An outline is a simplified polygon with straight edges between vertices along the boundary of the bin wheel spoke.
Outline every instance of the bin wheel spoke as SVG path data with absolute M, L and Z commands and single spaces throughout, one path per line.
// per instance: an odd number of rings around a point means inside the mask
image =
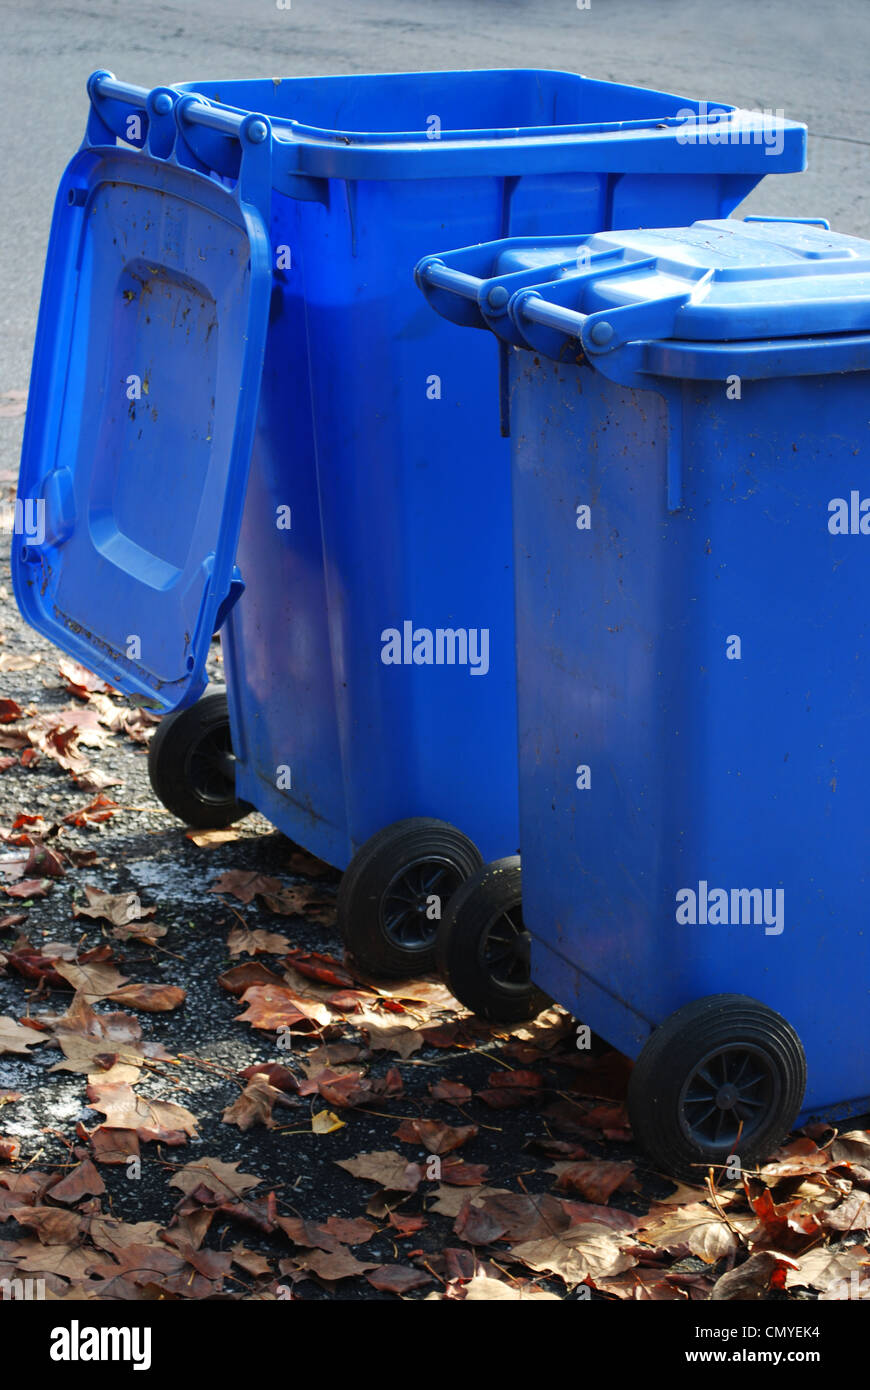
M 385 892 L 381 906 L 383 929 L 388 939 L 406 949 L 420 949 L 433 943 L 437 929 L 437 916 L 432 914 L 430 900 L 433 896 L 448 895 L 460 884 L 461 876 L 454 866 L 448 863 L 423 860 L 404 867 L 394 878 Z

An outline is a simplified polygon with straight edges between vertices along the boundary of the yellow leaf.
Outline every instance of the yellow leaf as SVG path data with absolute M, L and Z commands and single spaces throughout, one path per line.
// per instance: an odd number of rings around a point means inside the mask
M 327 1134 L 336 1131 L 346 1124 L 335 1113 L 329 1110 L 322 1110 L 312 1116 L 312 1132 L 320 1134 Z

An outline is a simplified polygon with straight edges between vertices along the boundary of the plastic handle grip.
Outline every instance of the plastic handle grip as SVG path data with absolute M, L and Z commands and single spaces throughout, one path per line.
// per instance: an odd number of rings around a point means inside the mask
M 220 133 L 242 140 L 243 126 L 246 130 L 262 118 L 247 113 L 234 111 L 213 105 L 200 95 L 191 93 L 177 100 L 177 111 L 181 121 L 191 124 L 198 124 Z M 120 81 L 111 74 L 105 72 L 94 75 L 89 85 L 91 98 L 114 99 L 145 110 L 148 106 L 150 93 L 148 89 Z
M 441 261 L 434 259 L 423 265 L 418 272 L 419 276 L 432 286 L 448 290 L 473 301 L 478 301 L 481 286 L 486 282 L 482 279 L 448 267 Z
M 580 337 L 584 326 L 590 316 L 577 311 L 548 302 L 534 291 L 526 291 L 518 295 L 512 307 L 513 314 L 543 326 L 564 332 L 574 337 Z

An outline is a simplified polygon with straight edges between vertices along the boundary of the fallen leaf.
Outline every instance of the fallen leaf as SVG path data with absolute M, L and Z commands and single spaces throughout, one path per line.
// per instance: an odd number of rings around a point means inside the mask
M 590 1222 L 577 1225 L 557 1235 L 512 1246 L 510 1255 L 533 1269 L 558 1275 L 570 1288 L 590 1277 L 594 1280 L 619 1273 L 637 1263 L 636 1259 L 627 1253 L 623 1247 L 627 1237 L 596 1222 Z
M 125 1165 L 132 1159 L 138 1158 L 140 1153 L 138 1136 L 134 1130 L 117 1128 L 106 1126 L 98 1126 L 89 1134 L 95 1162 L 110 1165 Z
M 73 904 L 74 917 L 84 917 L 105 921 L 114 926 L 121 926 L 153 916 L 156 911 L 156 906 L 143 907 L 136 893 L 110 894 L 86 884 L 84 890 L 88 905 Z
M 226 971 L 218 977 L 218 983 L 226 990 L 235 996 L 243 995 L 250 986 L 255 984 L 281 986 L 280 978 L 259 961 L 248 961 Z
M 404 1025 L 388 1025 L 366 1013 L 365 1019 L 358 1024 L 368 1040 L 371 1051 L 387 1051 L 394 1052 L 405 1060 L 422 1047 L 424 1040 L 424 1031 Z
M 279 1267 L 284 1273 L 286 1268 L 293 1268 L 314 1273 L 325 1280 L 338 1280 L 365 1273 L 378 1267 L 377 1261 L 360 1261 L 345 1248 L 337 1252 L 331 1253 L 316 1249 L 310 1250 L 302 1257 L 289 1261 L 279 1261 Z
M 638 1240 L 655 1248 L 681 1255 L 694 1254 L 710 1264 L 736 1251 L 738 1247 L 737 1238 L 724 1220 L 708 1207 L 700 1203 L 693 1203 L 687 1206 L 675 1209 L 666 1209 L 664 1214 L 651 1221 L 645 1218 L 638 1230 Z
M 838 1205 L 827 1211 L 821 1217 L 821 1224 L 827 1228 L 841 1231 L 864 1230 L 870 1229 L 870 1196 L 865 1192 L 856 1189 Z
M 15 1247 L 16 1269 L 36 1274 L 52 1274 L 76 1283 L 84 1280 L 100 1256 L 82 1247 L 62 1244 L 42 1245 L 37 1239 L 29 1239 L 20 1243 Z
M 34 1230 L 39 1241 L 44 1244 L 59 1244 L 73 1246 L 78 1240 L 82 1224 L 82 1217 L 77 1213 L 56 1207 L 40 1206 L 23 1206 L 10 1213 L 21 1225 Z
M 575 1163 L 557 1163 L 548 1170 L 557 1174 L 556 1189 L 576 1191 L 588 1201 L 604 1205 L 612 1194 L 619 1189 L 634 1188 L 638 1185 L 634 1176 L 634 1165 L 629 1162 L 598 1160 L 591 1160 Z
M 334 1112 L 325 1109 L 312 1115 L 311 1124 L 312 1132 L 319 1134 L 329 1134 L 345 1126 L 346 1122 L 341 1120 Z
M 316 1028 L 330 1022 L 332 1017 L 329 1010 L 317 1001 L 305 1000 L 283 985 L 254 985 L 246 989 L 240 1001 L 246 1006 L 246 1011 L 238 1016 L 235 1021 L 249 1023 L 252 1027 L 267 1031 L 289 1028 L 298 1023 L 314 1024 Z
M 154 945 L 162 938 L 167 935 L 168 928 L 151 921 L 142 921 L 112 928 L 109 935 L 113 938 L 123 942 L 131 940 L 147 945 Z
M 286 952 L 286 960 L 301 974 L 317 981 L 339 987 L 353 988 L 357 983 L 339 961 L 330 956 L 315 952 L 308 952 L 298 948 Z
M 756 1300 L 764 1298 L 775 1276 L 783 1271 L 788 1282 L 788 1271 L 799 1268 L 794 1260 L 783 1253 L 772 1251 L 762 1251 L 751 1254 L 743 1264 L 723 1274 L 714 1284 L 710 1296 L 711 1301 L 736 1300 Z
M 28 899 L 45 896 L 51 890 L 52 884 L 51 877 L 50 878 L 36 879 L 23 880 L 11 885 L 3 885 L 3 891 L 7 896 Z
M 477 1125 L 453 1127 L 433 1120 L 417 1119 L 404 1119 L 393 1135 L 404 1142 L 421 1145 L 431 1153 L 441 1155 L 451 1152 L 460 1147 L 479 1133 Z
M 348 1160 L 336 1160 L 337 1164 L 355 1177 L 371 1181 L 388 1190 L 411 1192 L 416 1191 L 423 1176 L 423 1170 L 419 1165 L 407 1162 L 403 1156 L 391 1151 L 379 1151 L 361 1154 Z
M 212 1156 L 192 1161 L 179 1169 L 169 1181 L 169 1185 L 189 1194 L 201 1187 L 207 1187 L 216 1200 L 222 1201 L 228 1198 L 240 1199 L 263 1181 L 258 1177 L 238 1172 L 239 1162 L 227 1163 Z
M 113 965 L 101 962 L 76 963 L 59 960 L 55 968 L 57 973 L 71 985 L 88 1002 L 98 1001 L 109 997 L 115 997 L 127 980 Z
M 282 887 L 280 880 L 265 876 L 255 871 L 241 870 L 231 870 L 222 874 L 212 885 L 208 891 L 214 893 L 229 893 L 245 904 L 250 904 L 258 893 L 278 892 Z
M 391 1293 L 401 1296 L 416 1288 L 422 1287 L 432 1282 L 431 1276 L 416 1268 L 399 1264 L 379 1266 L 366 1275 L 367 1281 L 378 1291 Z
M 52 1200 L 68 1203 L 78 1202 L 83 1196 L 100 1196 L 106 1191 L 102 1178 L 90 1159 L 85 1159 L 69 1172 L 58 1182 L 52 1185 L 48 1192 Z
M 105 1114 L 107 1127 L 134 1130 L 143 1141 L 162 1141 L 171 1145 L 185 1143 L 187 1135 L 194 1136 L 198 1133 L 196 1118 L 182 1106 L 170 1101 L 151 1100 L 136 1094 L 127 1083 L 111 1085 L 90 1084 L 87 1089 L 88 1103 L 92 1108 Z
M 31 1027 L 17 1022 L 9 1016 L 0 1016 L 0 1053 L 15 1053 L 25 1055 L 29 1055 L 28 1049 L 36 1045 L 44 1043 L 48 1040 L 45 1034 Z
M 187 838 L 198 847 L 205 848 L 215 848 L 221 845 L 238 840 L 241 836 L 241 831 L 231 828 L 204 830 L 189 830 L 185 833 Z
M 279 955 L 288 951 L 289 941 L 283 934 L 271 933 L 261 929 L 252 930 L 236 927 L 230 932 L 227 942 L 230 956 L 238 956 L 242 954 L 255 955 L 263 953 Z
M 248 1082 L 244 1090 L 233 1103 L 224 1110 L 222 1117 L 224 1123 L 237 1125 L 243 1132 L 259 1124 L 271 1129 L 275 1123 L 272 1117 L 272 1110 L 275 1103 L 284 1099 L 283 1093 L 271 1084 L 263 1073 L 256 1073 Z
M 162 984 L 132 983 L 114 990 L 106 997 L 112 1001 L 146 1012 L 167 1012 L 176 1009 L 183 1003 L 186 996 L 184 989 L 176 986 Z
M 429 1092 L 433 1099 L 461 1105 L 471 1099 L 472 1093 L 471 1089 L 462 1083 L 443 1080 L 429 1086 Z

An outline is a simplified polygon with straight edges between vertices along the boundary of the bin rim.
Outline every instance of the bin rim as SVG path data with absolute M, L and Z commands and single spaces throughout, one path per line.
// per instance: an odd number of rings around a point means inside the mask
M 123 122 L 130 109 L 148 112 L 153 92 L 170 93 L 189 127 L 219 117 L 225 137 L 245 119 L 261 119 L 271 132 L 277 188 L 283 178 L 298 177 L 391 180 L 603 170 L 615 172 L 753 174 L 802 171 L 806 164 L 806 126 L 785 117 L 612 82 L 556 69 L 537 68 L 464 70 L 510 75 L 522 73 L 572 77 L 599 87 L 646 92 L 681 104 L 678 113 L 631 120 L 548 126 L 442 130 L 438 139 L 427 138 L 425 130 L 364 132 L 320 127 L 215 100 L 198 89 L 220 87 L 220 80 L 179 83 L 150 91 L 119 81 L 107 71 L 94 72 L 87 83 L 91 102 L 105 129 L 124 139 Z M 350 75 L 358 80 L 410 76 L 423 77 L 456 76 L 455 71 Z M 773 149 L 764 137 L 768 131 L 782 148 Z M 231 173 L 231 161 L 217 168 L 218 173 Z M 332 82 L 332 76 L 303 79 Z

